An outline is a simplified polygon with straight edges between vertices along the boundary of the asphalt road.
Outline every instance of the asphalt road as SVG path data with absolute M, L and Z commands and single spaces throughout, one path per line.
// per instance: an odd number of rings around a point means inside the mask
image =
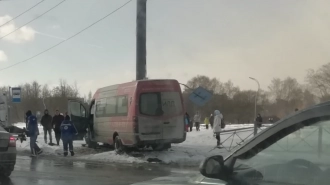
M 14 171 L 9 179 L 0 179 L 0 185 L 106 185 L 126 185 L 149 180 L 158 177 L 167 176 L 173 173 L 173 168 L 162 165 L 152 165 L 148 164 L 138 165 L 108 164 L 86 162 L 80 161 L 75 161 L 69 158 L 59 158 L 55 159 L 49 158 L 31 158 L 27 156 L 17 156 L 17 162 Z

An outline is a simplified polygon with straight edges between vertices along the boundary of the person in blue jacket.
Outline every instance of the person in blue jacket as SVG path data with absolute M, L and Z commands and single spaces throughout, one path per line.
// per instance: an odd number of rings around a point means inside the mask
M 26 113 L 27 123 L 27 130 L 26 128 L 27 134 L 30 138 L 30 142 L 31 156 L 34 157 L 42 153 L 42 151 L 38 146 L 36 142 L 37 142 L 37 138 L 39 134 L 38 124 L 36 116 L 32 115 L 32 113 L 29 109 Z
M 70 115 L 69 117 L 66 113 L 65 118 L 66 119 L 62 122 L 60 127 L 61 131 L 61 138 L 63 142 L 64 157 L 68 155 L 68 147 L 69 145 L 69 149 L 72 157 L 73 155 L 74 157 L 73 144 L 74 135 L 77 135 L 78 133 L 74 125 L 70 120 Z

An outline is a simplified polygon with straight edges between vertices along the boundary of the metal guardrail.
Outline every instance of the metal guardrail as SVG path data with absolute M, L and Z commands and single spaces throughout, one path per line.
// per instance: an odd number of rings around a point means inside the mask
M 308 126 L 310 127 L 305 127 L 292 133 L 294 138 L 296 134 L 296 137 L 295 143 L 289 142 L 289 138 L 290 137 L 286 136 L 286 141 L 284 140 L 281 142 L 276 142 L 276 144 L 280 150 L 279 152 L 283 151 L 287 152 L 291 152 L 295 153 L 294 149 L 298 146 L 303 143 L 305 148 L 306 147 L 310 148 L 312 153 L 315 153 L 320 159 L 324 155 L 330 155 L 330 143 L 326 137 L 325 139 L 324 135 L 329 133 L 328 138 L 330 138 L 330 126 L 328 129 L 321 126 Z M 234 150 L 238 146 L 242 144 L 249 139 L 254 137 L 253 131 L 254 127 L 249 127 L 245 128 L 241 128 L 235 129 L 225 130 L 220 133 L 221 140 L 220 147 L 216 147 L 213 149 L 211 151 L 217 148 L 223 148 L 230 152 Z M 314 134 L 318 134 L 317 137 L 315 135 L 316 140 L 313 140 L 313 144 L 309 143 L 312 142 L 307 139 Z M 258 128 L 258 132 L 268 128 L 270 126 L 265 126 Z M 242 137 L 242 134 L 247 132 L 251 132 L 251 133 Z M 305 134 L 303 137 L 301 133 L 305 130 Z M 235 139 L 239 141 L 234 143 Z M 301 151 L 303 152 L 308 153 L 308 151 Z M 228 146 L 228 140 L 230 144 Z M 323 142 L 326 141 L 327 143 Z
M 230 152 L 238 146 L 240 145 L 247 140 L 253 137 L 254 135 L 254 127 L 249 127 L 245 128 L 242 128 L 226 130 L 221 131 L 220 136 L 221 140 L 220 141 L 220 146 L 218 147 L 213 148 L 223 148 Z M 240 136 L 241 133 L 245 133 L 248 132 L 252 132 L 249 135 L 244 137 Z M 268 128 L 268 126 L 264 126 L 260 128 L 257 129 L 260 131 L 261 131 Z M 225 146 L 224 143 L 228 141 L 230 141 L 230 145 L 229 146 Z M 239 142 L 234 143 L 235 137 L 239 139 Z M 225 136 L 225 140 L 224 138 Z

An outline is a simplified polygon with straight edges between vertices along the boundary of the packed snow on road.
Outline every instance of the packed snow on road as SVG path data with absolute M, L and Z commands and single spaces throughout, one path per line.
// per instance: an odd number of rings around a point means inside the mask
M 221 155 L 225 156 L 229 154 L 230 150 L 243 140 L 253 137 L 253 124 L 241 124 L 237 125 L 227 125 L 224 131 L 243 128 L 251 128 L 246 130 L 240 131 L 235 137 L 231 136 L 233 132 L 223 133 L 221 135 L 221 142 L 225 141 L 222 148 L 216 148 L 216 140 L 211 129 L 207 129 L 202 126 L 201 131 L 197 132 L 195 129 L 191 132 L 187 132 L 187 137 L 185 142 L 178 144 L 172 144 L 172 147 L 166 151 L 140 150 L 131 152 L 128 154 L 119 155 L 108 147 L 101 147 L 97 149 L 91 149 L 84 146 L 86 141 L 74 141 L 74 149 L 76 154 L 74 158 L 84 160 L 88 160 L 102 162 L 131 163 L 135 163 L 158 162 L 166 164 L 172 164 L 186 166 L 196 166 L 208 156 L 217 155 Z M 43 151 L 42 155 L 55 156 L 62 156 L 63 152 L 62 143 L 58 146 L 50 146 L 44 142 L 44 137 L 43 128 L 39 125 L 39 130 L 40 134 L 36 142 Z M 26 142 L 17 141 L 17 151 L 23 154 L 30 154 L 29 141 L 28 137 Z M 25 127 L 25 123 L 17 123 L 15 125 L 21 128 Z M 53 134 L 53 142 L 55 141 L 54 132 Z M 263 127 L 264 130 L 267 127 Z

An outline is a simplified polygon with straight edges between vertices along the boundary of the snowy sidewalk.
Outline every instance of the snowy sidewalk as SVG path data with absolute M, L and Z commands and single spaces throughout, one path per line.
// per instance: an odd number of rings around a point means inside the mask
M 74 141 L 74 146 L 76 155 L 74 159 L 88 160 L 101 162 L 120 163 L 144 163 L 152 161 L 156 161 L 167 164 L 173 164 L 183 166 L 196 166 L 208 156 L 217 155 L 221 155 L 225 156 L 230 153 L 224 148 L 215 148 L 216 143 L 216 139 L 214 138 L 212 129 L 206 130 L 203 126 L 199 132 L 194 130 L 187 133 L 187 137 L 185 142 L 178 144 L 172 144 L 172 147 L 167 151 L 161 151 L 143 150 L 129 154 L 119 155 L 109 149 L 100 149 L 96 150 L 81 146 L 86 143 L 83 141 Z M 38 138 L 38 145 L 42 148 L 44 152 L 42 155 L 59 156 L 63 154 L 62 143 L 58 146 L 50 146 L 44 142 L 43 135 L 43 129 L 39 126 L 40 134 Z M 28 154 L 30 153 L 29 144 L 29 137 L 28 140 L 22 143 L 17 142 L 17 151 Z M 223 145 L 227 148 L 231 145 L 235 146 L 242 140 L 236 136 L 233 141 L 230 137 Z M 242 128 L 253 127 L 253 124 L 243 124 L 241 125 L 227 125 L 225 130 L 228 130 Z M 240 133 L 239 134 L 242 139 L 248 136 L 252 137 L 253 128 Z M 229 133 L 220 136 L 222 141 L 223 141 L 231 134 Z M 24 127 L 26 123 L 19 123 L 15 126 Z M 53 133 L 53 143 L 56 141 Z

